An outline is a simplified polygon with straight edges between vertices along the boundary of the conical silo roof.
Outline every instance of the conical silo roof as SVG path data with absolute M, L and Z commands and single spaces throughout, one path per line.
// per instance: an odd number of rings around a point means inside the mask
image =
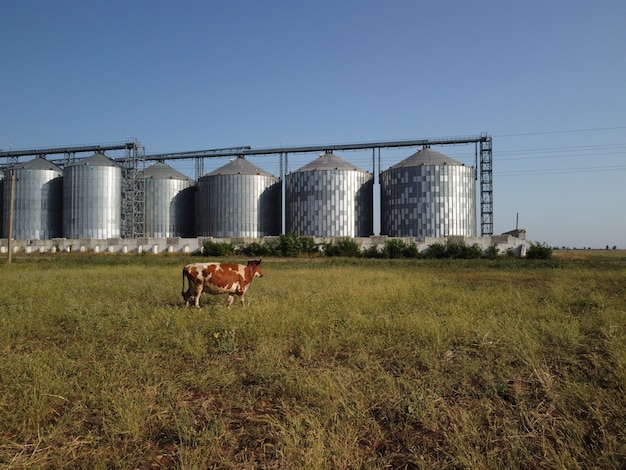
M 43 158 L 39 157 L 24 163 L 20 164 L 15 167 L 16 169 L 35 170 L 49 170 L 56 171 L 60 172 L 61 171 L 59 167 Z
M 330 152 L 327 152 L 295 171 L 300 172 L 314 171 L 329 170 L 333 170 L 364 171 L 340 158 Z
M 392 167 L 393 169 L 420 166 L 432 166 L 447 165 L 464 166 L 463 164 L 439 152 L 433 150 L 427 147 L 420 150 Z
M 171 179 L 178 180 L 193 181 L 185 175 L 169 166 L 160 162 L 158 162 L 146 168 L 143 172 L 143 178 L 164 179 Z
M 107 157 L 103 154 L 97 153 L 89 157 L 85 158 L 78 161 L 67 166 L 86 165 L 104 167 L 121 167 L 117 163 Z
M 262 169 L 241 157 L 238 157 L 225 165 L 209 173 L 204 176 L 229 175 L 257 175 L 274 177 L 270 173 Z

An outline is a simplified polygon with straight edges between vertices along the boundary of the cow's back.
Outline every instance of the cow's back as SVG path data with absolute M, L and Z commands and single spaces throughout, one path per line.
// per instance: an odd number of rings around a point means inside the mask
M 204 283 L 204 291 L 213 294 L 231 293 L 230 294 L 238 293 L 244 289 L 245 281 L 245 273 L 244 266 L 239 264 L 221 263 L 206 263 L 201 272 Z

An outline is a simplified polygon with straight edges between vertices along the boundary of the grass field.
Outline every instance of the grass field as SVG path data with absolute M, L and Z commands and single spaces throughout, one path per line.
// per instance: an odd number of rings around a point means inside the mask
M 203 295 L 200 310 L 183 308 L 180 294 L 182 265 L 202 259 L 182 256 L 76 255 L 18 258 L 0 270 L 0 468 L 181 468 L 371 469 L 386 468 L 463 469 L 616 469 L 626 467 L 626 261 L 623 252 L 555 252 L 554 260 L 361 260 L 355 259 L 263 260 L 264 277 L 254 281 L 246 297 L 247 307 L 226 309 L 226 298 Z

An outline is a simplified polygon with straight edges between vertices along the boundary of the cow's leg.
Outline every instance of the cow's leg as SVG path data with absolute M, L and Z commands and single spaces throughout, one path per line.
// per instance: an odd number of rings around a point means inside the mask
M 193 298 L 192 289 L 193 291 L 192 285 L 190 285 L 187 291 L 183 294 L 183 298 L 185 302 L 185 306 L 188 307 L 189 307 L 190 301 L 194 302 L 194 296 Z
M 195 306 L 196 308 L 200 308 L 199 303 L 200 298 L 203 288 L 203 283 L 199 281 L 197 281 L 195 287 L 195 292 L 193 297 L 195 301 Z
M 234 300 L 234 298 L 232 294 L 229 294 L 228 297 L 227 307 L 229 310 Z
M 240 296 L 240 303 L 242 308 L 245 307 L 244 295 L 242 293 Z
M 190 287 L 184 296 L 185 304 L 186 307 L 189 307 L 191 301 L 195 303 L 195 297 L 193 293 L 193 287 Z
M 190 300 L 193 300 L 192 294 L 193 288 L 193 283 L 191 279 L 187 274 L 187 273 L 184 269 L 183 271 L 182 278 L 183 276 L 181 294 L 185 303 L 185 307 L 189 307 Z M 188 283 L 188 287 L 186 291 L 184 290 L 185 284 L 185 278 L 187 278 Z

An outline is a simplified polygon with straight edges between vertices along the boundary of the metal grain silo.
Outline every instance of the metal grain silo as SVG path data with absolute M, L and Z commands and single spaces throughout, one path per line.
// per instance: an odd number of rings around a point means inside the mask
M 476 172 L 474 168 L 466 166 L 445 155 L 428 148 L 424 148 L 380 174 L 381 196 L 381 234 L 397 237 L 418 237 L 476 236 Z
M 155 163 L 143 171 L 145 198 L 145 236 L 150 237 L 164 238 L 169 237 L 195 237 L 195 185 L 194 181 L 164 163 Z
M 122 194 L 122 170 L 119 165 L 102 154 L 96 154 L 92 156 L 66 166 L 63 172 L 63 225 L 64 237 L 69 239 L 88 238 L 103 239 L 120 237 L 121 229 Z
M 54 164 L 42 158 L 38 157 L 31 161 L 14 166 L 15 181 L 14 186 L 13 221 L 13 238 L 19 240 L 42 239 L 49 239 L 62 236 L 62 201 L 63 181 L 61 169 Z M 9 201 L 10 185 L 6 184 L 4 190 L 4 218 L 3 227 L 8 227 Z
M 357 237 L 368 236 L 373 233 L 373 175 L 352 165 L 331 153 L 327 152 L 308 164 L 286 176 L 286 231 L 299 236 L 336 236 Z
M 199 236 L 226 237 L 241 237 L 256 238 L 280 234 L 281 224 L 281 193 L 280 180 L 274 176 L 242 158 L 238 158 L 200 178 L 198 182 L 196 227 Z

